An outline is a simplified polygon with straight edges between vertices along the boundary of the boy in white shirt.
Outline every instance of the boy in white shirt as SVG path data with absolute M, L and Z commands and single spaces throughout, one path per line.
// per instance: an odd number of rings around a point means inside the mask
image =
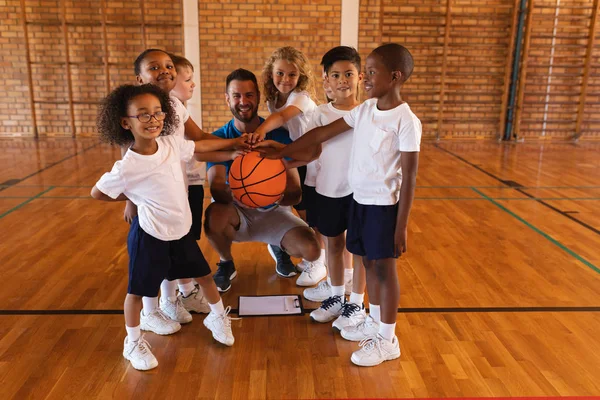
M 299 151 L 322 143 L 352 128 L 355 132 L 350 157 L 349 182 L 353 192 L 346 246 L 351 253 L 361 255 L 367 271 L 367 287 L 371 301 L 370 314 L 375 323 L 370 323 L 370 330 L 365 330 L 363 324 L 361 348 L 353 353 L 351 359 L 354 364 L 362 366 L 372 366 L 400 357 L 400 348 L 395 332 L 395 325 L 400 296 L 400 289 L 396 267 L 396 258 L 406 251 L 408 219 L 414 196 L 422 130 L 421 123 L 401 97 L 402 86 L 411 75 L 414 65 L 411 53 L 401 45 L 390 43 L 376 48 L 366 59 L 364 86 L 369 99 L 342 118 L 328 125 L 312 130 L 282 150 L 271 150 L 268 143 L 262 144 L 266 148 L 264 154 L 270 157 L 303 157 Z M 381 321 L 376 325 L 378 313 Z

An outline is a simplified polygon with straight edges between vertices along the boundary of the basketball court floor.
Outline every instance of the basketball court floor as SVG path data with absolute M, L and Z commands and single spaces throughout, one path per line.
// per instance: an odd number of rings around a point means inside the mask
M 321 398 L 592 396 L 600 392 L 600 143 L 565 143 L 425 142 L 422 147 L 417 191 L 409 225 L 408 253 L 397 261 L 402 291 L 396 326 L 402 349 L 402 358 L 371 368 L 355 367 L 349 359 L 358 344 L 345 341 L 326 324 L 312 323 L 308 316 L 250 317 L 232 322 L 236 343 L 231 349 L 217 344 L 201 322 L 203 315 L 194 315 L 194 321 L 172 337 L 145 334 L 160 365 L 150 372 L 135 371 L 121 355 L 125 335 L 122 306 L 127 284 L 126 224 L 122 217 L 123 204 L 94 201 L 88 194 L 96 181 L 119 157 L 119 150 L 90 139 L 0 140 L 0 277 L 0 398 L 66 399 L 71 398 L 163 399 L 167 398 L 276 399 Z M 294 281 L 276 276 L 273 262 L 263 244 L 252 243 L 233 245 L 238 275 L 223 300 L 237 312 L 239 295 L 301 294 Z M 214 270 L 218 257 L 203 235 L 200 245 Z M 303 301 L 307 312 L 319 304 Z

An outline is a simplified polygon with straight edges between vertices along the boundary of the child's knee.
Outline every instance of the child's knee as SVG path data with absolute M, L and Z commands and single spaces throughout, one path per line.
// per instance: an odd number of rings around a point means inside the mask
M 211 275 L 210 274 L 202 277 L 198 277 L 194 278 L 198 284 L 199 286 L 204 287 L 212 283 L 213 281 L 213 279 Z
M 343 234 L 342 235 L 335 237 L 327 237 L 327 248 L 329 253 L 333 255 L 338 255 L 343 253 L 345 249 L 345 238 Z

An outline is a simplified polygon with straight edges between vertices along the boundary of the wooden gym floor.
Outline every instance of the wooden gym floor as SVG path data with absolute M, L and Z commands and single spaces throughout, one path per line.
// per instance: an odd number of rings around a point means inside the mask
M 211 398 L 300 398 L 594 396 L 600 392 L 600 144 L 456 142 L 423 145 L 416 197 L 409 226 L 409 253 L 397 262 L 403 292 L 396 326 L 402 349 L 401 359 L 372 368 L 353 367 L 348 357 L 357 346 L 333 333 L 330 324 L 313 324 L 307 317 L 246 318 L 232 322 L 236 345 L 229 349 L 215 343 L 199 317 L 170 338 L 146 334 L 160 365 L 148 373 L 134 370 L 121 356 L 125 333 L 122 308 L 127 282 L 126 224 L 122 219 L 123 204 L 108 204 L 90 199 L 90 188 L 118 157 L 118 150 L 89 139 L 0 140 L 0 277 L 0 398 L 68 399 Z M 278 277 L 264 244 L 233 245 L 239 274 L 223 301 L 237 309 L 239 294 L 302 293 L 293 280 Z M 203 236 L 201 247 L 213 267 L 218 258 Z M 318 307 L 316 303 L 304 302 L 307 309 Z

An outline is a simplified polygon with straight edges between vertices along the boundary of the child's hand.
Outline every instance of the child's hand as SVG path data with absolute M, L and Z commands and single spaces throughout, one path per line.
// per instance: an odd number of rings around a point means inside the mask
M 266 137 L 266 133 L 250 133 L 249 136 L 249 143 L 253 145 L 258 143 L 264 141 L 265 137 Z
M 235 139 L 233 139 L 234 141 L 233 149 L 238 150 L 244 150 L 249 151 L 251 150 L 251 146 L 248 140 L 249 136 L 248 134 L 242 134 L 241 136 Z
M 270 159 L 278 159 L 282 158 L 280 155 L 281 150 L 286 146 L 276 141 L 271 140 L 267 140 L 256 144 L 252 146 L 254 150 L 258 151 L 261 156 L 262 157 Z
M 394 239 L 395 253 L 396 256 L 399 257 L 407 251 L 407 228 L 398 226 L 395 231 Z
M 137 211 L 137 207 L 134 203 L 130 201 L 126 201 L 126 206 L 124 212 L 124 220 L 129 224 L 131 224 L 134 217 L 138 215 Z
M 230 152 L 230 159 L 233 160 L 239 156 L 242 156 L 247 154 L 251 151 L 250 150 L 244 149 L 237 149 L 239 150 L 234 150 Z

